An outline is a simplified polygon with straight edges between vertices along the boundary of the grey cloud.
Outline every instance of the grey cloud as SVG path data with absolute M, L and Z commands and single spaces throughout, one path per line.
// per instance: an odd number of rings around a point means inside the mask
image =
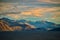
M 0 13 L 0 15 L 4 15 L 11 14 L 20 14 L 20 12 L 6 12 L 4 13 Z
M 50 1 L 56 2 L 60 2 L 60 0 L 52 0 Z

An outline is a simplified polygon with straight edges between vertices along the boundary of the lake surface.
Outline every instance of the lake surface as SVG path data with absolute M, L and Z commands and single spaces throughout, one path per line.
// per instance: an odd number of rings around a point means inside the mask
M 0 40 L 60 40 L 60 31 L 19 31 L 21 32 L 17 31 L 19 32 L 16 31 L 14 32 L 0 32 Z

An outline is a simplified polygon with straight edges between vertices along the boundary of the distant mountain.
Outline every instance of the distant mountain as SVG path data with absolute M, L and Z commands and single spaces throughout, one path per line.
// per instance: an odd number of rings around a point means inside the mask
M 35 27 L 27 23 L 23 23 L 23 24 L 17 22 L 6 18 L 2 18 L 1 20 L 0 18 L 0 31 L 14 31 L 19 30 L 17 31 L 24 30 L 28 30 L 36 28 Z
M 56 24 L 51 22 L 45 21 L 41 21 L 31 22 L 32 21 L 28 22 L 30 24 L 35 26 L 39 28 L 54 28 Z
M 55 24 L 56 23 L 48 22 L 48 21 L 36 21 L 36 22 L 32 22 L 31 21 L 27 23 L 30 23 L 31 25 L 33 25 L 39 28 L 38 29 L 40 28 L 40 30 L 49 31 L 49 30 L 57 30 L 58 31 L 59 29 L 58 28 L 60 28 L 60 24 Z M 58 30 L 57 30 L 58 29 Z
M 33 22 L 33 21 L 27 21 L 23 19 L 22 20 L 16 20 L 16 21 L 15 20 L 12 20 L 7 18 L 2 18 L 0 19 L 0 30 L 2 30 L 2 29 L 5 30 L 5 29 L 9 30 L 10 32 L 12 29 L 14 31 L 19 29 L 19 30 L 35 30 L 36 31 L 36 30 L 43 30 L 43 31 L 46 31 L 47 30 L 48 31 L 48 30 L 56 30 L 57 28 L 60 28 L 60 24 L 55 24 L 56 23 L 48 22 L 48 21 L 36 21 L 36 22 Z M 3 29 L 5 27 L 5 29 Z M 8 25 L 6 26 L 6 25 Z M 2 27 L 3 27 L 3 28 Z

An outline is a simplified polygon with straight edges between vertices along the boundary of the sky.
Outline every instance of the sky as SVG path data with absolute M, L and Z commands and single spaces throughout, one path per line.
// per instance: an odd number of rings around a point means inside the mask
M 60 24 L 60 0 L 0 0 L 0 18 L 6 17 L 7 18 L 15 20 L 19 20 L 24 19 L 28 21 L 42 21 L 40 20 L 53 22 L 59 24 Z

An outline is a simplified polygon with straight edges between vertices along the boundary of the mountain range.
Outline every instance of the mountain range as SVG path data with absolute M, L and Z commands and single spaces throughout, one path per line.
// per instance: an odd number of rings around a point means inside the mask
M 40 31 L 41 30 L 46 31 L 50 30 L 48 31 L 60 31 L 60 24 L 58 24 L 46 21 L 34 21 L 36 22 L 31 21 L 27 21 L 23 19 L 19 20 L 13 20 L 6 18 L 0 18 L 0 31 L 15 31 L 28 30 L 36 30 L 34 31 L 39 30 Z

